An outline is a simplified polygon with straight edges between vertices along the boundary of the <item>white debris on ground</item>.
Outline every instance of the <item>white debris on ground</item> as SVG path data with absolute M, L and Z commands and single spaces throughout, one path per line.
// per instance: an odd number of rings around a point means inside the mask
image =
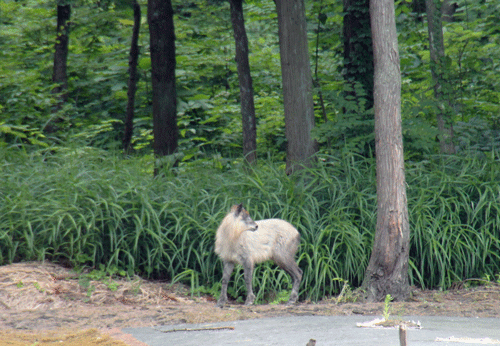
M 386 329 L 390 328 L 395 329 L 399 328 L 400 325 L 404 325 L 408 329 L 421 329 L 422 327 L 420 321 L 414 322 L 416 321 L 393 320 L 391 319 L 387 320 L 383 318 L 377 318 L 373 320 L 366 322 L 356 323 L 357 327 L 368 328 L 382 328 Z
M 478 344 L 500 344 L 500 341 L 498 340 L 487 338 L 475 338 L 463 337 L 457 338 L 453 336 L 452 337 L 446 338 L 441 338 L 437 337 L 435 341 L 442 342 L 454 342 L 459 343 Z

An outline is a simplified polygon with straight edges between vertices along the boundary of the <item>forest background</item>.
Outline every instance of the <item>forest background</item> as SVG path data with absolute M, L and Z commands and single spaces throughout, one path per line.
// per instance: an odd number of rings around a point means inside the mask
M 153 177 L 155 162 L 152 146 L 151 65 L 145 3 L 141 2 L 142 18 L 132 154 L 121 151 L 127 101 L 128 57 L 133 21 L 133 9 L 127 1 L 78 1 L 72 5 L 69 40 L 67 100 L 61 107 L 52 80 L 57 13 L 55 1 L 2 1 L 1 5 L 0 128 L 1 181 L 0 186 L 0 264 L 29 260 L 51 260 L 77 267 L 90 266 L 115 274 L 166 278 L 190 283 L 193 292 L 216 294 L 220 290 L 221 266 L 213 251 L 215 229 L 231 205 L 242 201 L 255 219 L 277 217 L 288 220 L 301 231 L 302 241 L 297 260 L 304 273 L 300 298 L 316 300 L 338 293 L 346 281 L 355 288 L 361 284 L 370 255 L 376 223 L 376 198 L 373 111 L 365 106 L 370 98 L 361 85 L 345 83 L 343 3 L 336 0 L 306 1 L 311 64 L 315 86 L 316 127 L 312 133 L 319 144 L 318 161 L 292 176 L 285 175 L 285 137 L 276 8 L 272 1 L 247 1 L 244 7 L 257 118 L 257 164 L 248 168 L 241 156 L 242 130 L 233 36 L 227 1 L 174 2 L 176 43 L 179 149 L 174 156 L 163 158 L 163 173 Z M 469 278 L 500 280 L 500 179 L 499 169 L 500 109 L 500 3 L 485 1 L 456 1 L 452 20 L 442 22 L 445 50 L 443 77 L 448 83 L 442 99 L 434 97 L 426 16 L 422 2 L 395 2 L 402 80 L 402 115 L 411 239 L 409 282 L 422 288 L 448 288 Z M 269 263 L 256 268 L 257 299 L 270 301 L 282 298 L 277 293 L 289 290 L 291 283 L 287 275 Z M 447 116 L 446 125 L 453 128 L 454 154 L 442 154 L 436 115 L 443 110 Z M 228 292 L 235 298 L 245 296 L 242 270 L 235 274 L 236 285 Z

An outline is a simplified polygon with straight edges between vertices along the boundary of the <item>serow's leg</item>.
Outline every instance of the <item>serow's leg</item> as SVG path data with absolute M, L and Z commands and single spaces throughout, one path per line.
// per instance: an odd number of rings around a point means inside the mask
M 216 306 L 221 307 L 225 306 L 224 305 L 227 301 L 227 289 L 230 278 L 234 268 L 234 263 L 230 262 L 224 262 L 223 274 L 222 283 L 221 293 L 217 303 Z
M 298 293 L 303 273 L 296 263 L 292 260 L 284 269 L 291 275 L 292 279 L 292 289 L 289 300 L 287 304 L 290 305 L 295 304 L 298 299 Z
M 247 297 L 245 301 L 245 305 L 252 305 L 255 299 L 255 296 L 253 292 L 252 285 L 253 269 L 253 263 L 252 263 L 248 261 L 249 262 L 247 262 L 243 264 L 244 274 L 245 281 L 247 289 Z

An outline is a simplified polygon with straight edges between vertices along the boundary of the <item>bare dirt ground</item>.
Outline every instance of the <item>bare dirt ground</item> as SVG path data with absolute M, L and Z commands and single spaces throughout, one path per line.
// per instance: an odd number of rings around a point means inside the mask
M 180 285 L 172 286 L 164 282 L 153 282 L 137 278 L 132 280 L 103 278 L 93 281 L 75 273 L 68 269 L 51 263 L 30 262 L 9 265 L 0 267 L 0 339 L 10 345 L 61 345 L 61 341 L 66 345 L 107 345 L 111 346 L 126 345 L 135 346 L 144 345 L 121 332 L 119 328 L 188 323 L 217 322 L 281 316 L 314 315 L 382 315 L 384 303 L 340 302 L 333 298 L 316 303 L 301 302 L 294 306 L 276 305 L 256 305 L 248 307 L 235 303 L 223 309 L 216 308 L 213 297 L 190 297 L 187 289 Z M 457 289 L 446 291 L 425 291 L 414 289 L 410 301 L 390 303 L 390 316 L 417 315 L 480 317 L 500 317 L 500 285 L 489 284 L 468 288 L 457 284 Z

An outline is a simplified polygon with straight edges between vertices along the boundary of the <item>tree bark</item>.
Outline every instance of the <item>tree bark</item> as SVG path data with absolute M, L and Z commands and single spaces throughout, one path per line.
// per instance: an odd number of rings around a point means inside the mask
M 69 39 L 69 22 L 71 14 L 71 6 L 67 3 L 66 5 L 57 5 L 57 36 L 55 45 L 55 49 L 53 70 L 53 74 L 52 78 L 53 82 L 57 84 L 52 91 L 54 93 L 59 95 L 59 100 L 57 105 L 54 110 L 56 112 L 61 109 L 63 105 L 67 100 L 67 63 Z
M 252 78 L 250 73 L 248 40 L 245 28 L 243 11 L 242 0 L 230 0 L 231 18 L 234 33 L 236 56 L 236 60 L 239 79 L 240 91 L 240 98 L 242 118 L 243 140 L 243 155 L 248 163 L 253 164 L 256 162 L 256 124 L 253 91 Z
M 309 58 L 304 0 L 276 0 L 277 8 L 283 90 L 285 123 L 285 133 L 287 141 L 286 173 L 290 174 L 309 164 L 312 157 L 317 150 L 317 143 L 312 139 L 311 134 L 315 121 L 312 88 L 312 76 Z
M 444 76 L 445 62 L 445 55 L 440 4 L 440 0 L 426 0 L 426 10 L 428 22 L 430 61 L 431 73 L 434 86 L 434 95 L 438 104 L 437 121 L 439 134 L 440 149 L 441 153 L 450 154 L 455 153 L 455 147 L 453 141 L 454 134 L 452 125 L 447 126 L 447 120 L 451 120 L 446 114 L 446 107 L 443 103 L 448 102 L 446 93 L 448 93 L 451 87 Z
M 133 125 L 134 113 L 135 97 L 137 86 L 137 67 L 139 52 L 138 42 L 141 18 L 141 10 L 137 0 L 133 0 L 134 23 L 131 42 L 131 46 L 129 56 L 129 76 L 127 97 L 128 97 L 123 144 L 124 151 L 127 153 L 131 151 L 131 141 L 133 134 Z
M 377 182 L 377 224 L 372 253 L 363 284 L 369 301 L 382 301 L 388 293 L 396 300 L 403 300 L 409 295 L 408 270 L 409 244 L 409 226 L 407 204 L 401 121 L 401 85 L 400 64 L 395 19 L 394 0 L 370 0 L 370 9 L 375 68 L 374 87 L 375 135 Z
M 447 22 L 453 22 L 454 20 L 454 15 L 458 6 L 453 0 L 444 0 L 441 6 L 442 21 Z
M 150 35 L 150 45 L 152 76 L 152 98 L 153 118 L 154 152 L 156 157 L 161 157 L 175 153 L 178 145 L 177 110 L 175 71 L 176 62 L 175 57 L 175 40 L 173 16 L 173 10 L 171 0 L 148 0 L 148 19 Z

